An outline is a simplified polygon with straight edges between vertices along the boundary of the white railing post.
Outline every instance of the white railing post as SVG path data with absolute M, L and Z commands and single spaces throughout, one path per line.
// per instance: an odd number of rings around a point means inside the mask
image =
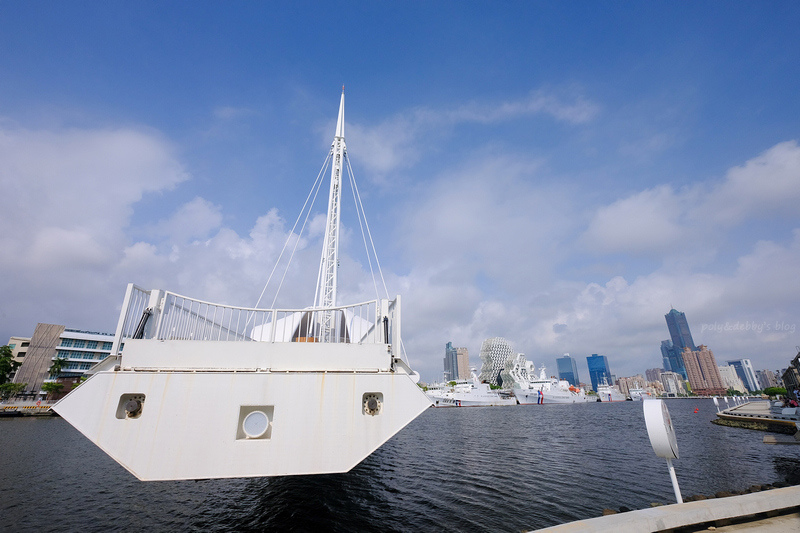
M 392 354 L 397 357 L 401 357 L 401 349 L 400 345 L 401 341 L 401 327 L 400 304 L 400 297 L 398 294 L 394 302 L 394 310 L 392 320 Z
M 161 290 L 151 290 L 149 300 L 147 305 L 151 310 L 151 315 L 145 328 L 144 338 L 157 338 L 160 330 L 162 310 L 161 299 L 163 294 Z
M 118 323 L 111 351 L 111 355 L 119 355 L 119 347 L 121 343 L 124 332 L 125 324 L 130 310 L 129 308 L 134 288 L 134 283 L 129 283 L 126 289 L 126 293 L 124 298 Z

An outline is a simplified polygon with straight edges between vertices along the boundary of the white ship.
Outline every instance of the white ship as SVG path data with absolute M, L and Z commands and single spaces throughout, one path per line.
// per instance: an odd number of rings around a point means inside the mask
M 303 309 L 258 309 L 209 303 L 161 290 L 147 290 L 128 284 L 110 357 L 92 369 L 89 379 L 52 407 L 55 411 L 140 480 L 168 480 L 346 472 L 351 469 L 431 405 L 416 383 L 417 378 L 401 355 L 401 297 L 374 300 L 345 306 L 337 305 L 338 243 L 342 171 L 349 169 L 344 137 L 344 95 L 343 91 L 333 144 L 320 177 L 330 161 L 331 177 L 327 222 L 314 307 Z
M 598 385 L 598 390 L 597 392 L 600 402 L 618 402 L 627 400 L 626 396 L 621 392 L 617 386 L 611 385 L 604 381 L 603 383 Z
M 629 392 L 631 400 L 636 401 L 640 401 L 645 399 L 650 398 L 650 394 L 641 388 L 630 388 Z
M 535 378 L 535 368 L 533 364 L 523 359 L 517 362 L 510 373 L 515 380 L 513 391 L 519 403 L 524 405 L 531 404 L 544 404 L 585 403 L 596 401 L 595 397 L 586 395 L 582 389 L 572 386 L 565 380 L 560 380 L 553 377 L 547 377 L 545 366 L 540 367 L 539 378 Z
M 434 407 L 475 407 L 488 406 L 517 405 L 517 400 L 511 396 L 503 396 L 500 392 L 493 390 L 489 384 L 478 381 L 478 377 L 473 368 L 471 378 L 456 380 L 454 385 L 446 389 L 436 389 L 432 394 L 428 390 L 428 397 L 433 403 Z
M 546 404 L 555 403 L 565 404 L 572 403 L 583 403 L 596 402 L 596 397 L 592 396 L 586 395 L 584 389 L 570 385 L 568 381 L 551 378 L 551 388 L 542 392 L 542 403 Z
M 434 407 L 444 407 L 443 402 L 440 406 L 440 400 L 452 392 L 452 386 L 447 383 L 433 383 L 427 387 L 425 394 L 432 403 Z

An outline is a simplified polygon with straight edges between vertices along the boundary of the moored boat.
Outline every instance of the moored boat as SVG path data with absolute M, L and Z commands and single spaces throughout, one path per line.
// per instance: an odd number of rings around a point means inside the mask
M 510 395 L 506 396 L 499 391 L 492 390 L 490 385 L 486 383 L 481 383 L 473 368 L 470 380 L 458 380 L 447 390 L 429 395 L 435 407 L 464 407 L 487 406 L 503 406 L 516 405 L 516 399 Z
M 598 385 L 598 389 L 597 394 L 600 402 L 621 402 L 627 400 L 626 396 L 619 390 L 619 388 L 613 385 L 609 385 L 605 383 Z
M 523 405 L 534 404 L 550 404 L 585 403 L 596 401 L 595 397 L 587 396 L 581 388 L 571 386 L 566 380 L 560 380 L 554 377 L 547 377 L 545 366 L 540 367 L 539 378 L 535 378 L 535 369 L 532 363 L 525 361 L 522 365 L 517 364 L 512 372 L 515 381 L 513 391 L 518 402 Z

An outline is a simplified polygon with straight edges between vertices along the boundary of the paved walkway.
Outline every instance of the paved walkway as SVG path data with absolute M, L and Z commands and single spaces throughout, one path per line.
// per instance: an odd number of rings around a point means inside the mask
M 539 530 L 536 532 L 559 533 L 646 533 L 679 529 L 683 531 L 745 531 L 796 532 L 800 530 L 800 485 L 737 496 L 711 499 L 663 506 L 583 520 Z M 766 514 L 785 513 L 778 516 L 768 517 Z M 725 524 L 742 520 L 742 523 Z

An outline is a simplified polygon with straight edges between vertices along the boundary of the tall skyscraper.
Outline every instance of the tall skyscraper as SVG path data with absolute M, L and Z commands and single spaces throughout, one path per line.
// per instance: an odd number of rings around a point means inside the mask
M 603 355 L 593 354 L 587 359 L 588 367 L 593 390 L 598 391 L 598 385 L 603 383 L 614 384 L 608 363 L 607 357 Z
M 444 377 L 445 381 L 450 381 L 460 379 L 468 379 L 470 375 L 468 348 L 461 347 L 459 348 L 453 347 L 452 342 L 446 343 L 446 350 L 444 360 Z
M 661 348 L 663 363 L 665 370 L 679 373 L 684 379 L 688 379 L 688 377 L 682 356 L 684 348 L 688 348 L 692 351 L 698 350 L 693 340 L 685 314 L 672 308 L 665 316 L 671 339 L 662 341 Z
M 760 389 L 753 367 L 749 359 L 740 359 L 742 360 L 727 361 L 727 364 L 735 368 L 737 374 L 747 388 L 749 392 L 752 392 Z
M 672 308 L 665 316 L 673 345 L 677 347 L 682 352 L 684 348 L 688 347 L 693 351 L 697 350 L 693 340 L 685 314 Z
M 577 387 L 580 383 L 580 380 L 575 359 L 571 357 L 567 352 L 564 356 L 556 358 L 557 367 L 559 379 L 568 381 L 572 385 Z
M 723 383 L 720 374 L 713 352 L 704 345 L 700 345 L 697 350 L 692 351 L 688 347 L 683 350 L 682 357 L 685 365 L 689 383 L 694 393 L 700 395 L 725 395 L 727 389 Z

